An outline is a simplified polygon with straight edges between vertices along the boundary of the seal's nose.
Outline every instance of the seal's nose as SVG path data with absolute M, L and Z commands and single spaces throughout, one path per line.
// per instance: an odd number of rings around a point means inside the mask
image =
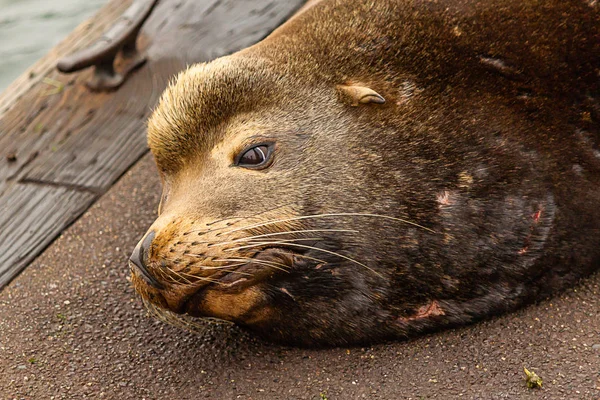
M 151 231 L 145 236 L 143 240 L 139 242 L 135 249 L 130 257 L 130 262 L 134 264 L 137 268 L 146 281 L 152 286 L 159 289 L 164 287 L 151 275 L 146 266 L 146 264 L 148 257 L 148 251 L 150 247 L 155 236 L 155 232 Z

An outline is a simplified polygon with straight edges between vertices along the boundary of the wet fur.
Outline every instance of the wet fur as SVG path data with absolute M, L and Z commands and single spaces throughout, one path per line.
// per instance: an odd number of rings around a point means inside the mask
M 176 310 L 184 297 L 197 296 L 198 314 L 230 319 L 270 339 L 305 345 L 362 343 L 398 338 L 503 312 L 568 287 L 600 266 L 600 77 L 600 7 L 585 0 L 452 0 L 435 2 L 412 0 L 361 1 L 323 0 L 280 28 L 262 42 L 236 54 L 183 71 L 165 93 L 149 123 L 148 139 L 166 189 L 161 214 L 152 228 L 158 233 L 151 251 L 153 273 L 169 285 L 163 292 L 155 291 L 134 275 L 134 284 L 144 298 L 160 306 Z M 324 230 L 310 245 L 351 258 L 369 268 L 323 251 L 289 247 L 291 259 L 277 259 L 288 272 L 262 265 L 270 278 L 256 281 L 255 292 L 223 292 L 223 303 L 219 304 L 219 287 L 209 282 L 223 254 L 252 258 L 258 256 L 261 246 L 225 253 L 218 243 L 291 230 Z M 252 136 L 268 137 L 276 141 L 275 163 L 266 171 L 251 171 L 230 167 L 231 159 Z M 349 105 L 340 91 L 340 85 L 363 85 L 385 97 L 385 104 Z M 327 213 L 358 213 L 396 217 L 414 224 L 371 216 L 319 217 L 275 223 L 247 230 L 241 228 L 266 222 Z M 181 272 L 198 278 L 191 284 L 181 277 Z M 291 240 L 316 236 L 291 234 Z M 344 229 L 355 233 L 324 232 Z

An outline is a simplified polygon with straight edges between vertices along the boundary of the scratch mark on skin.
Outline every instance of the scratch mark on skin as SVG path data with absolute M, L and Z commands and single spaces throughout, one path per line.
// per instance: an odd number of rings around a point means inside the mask
M 487 67 L 495 70 L 503 75 L 510 76 L 518 74 L 513 67 L 508 66 L 504 60 L 497 58 L 480 56 L 479 59 L 481 64 L 485 65 Z
M 420 306 L 415 315 L 408 317 L 399 317 L 398 320 L 402 322 L 407 322 L 421 319 L 426 318 L 445 315 L 444 310 L 440 306 L 436 299 L 427 305 Z
M 533 215 L 534 223 L 538 223 L 540 219 L 542 214 L 542 210 L 539 210 L 538 212 Z
M 531 237 L 533 233 L 534 226 L 539 223 L 540 219 L 542 215 L 542 208 L 532 215 L 534 225 L 531 226 L 530 230 L 530 234 L 526 237 L 525 242 L 525 246 L 521 249 L 518 252 L 519 255 L 523 255 L 527 253 L 528 252 L 531 240 Z
M 444 190 L 436 195 L 436 199 L 440 208 L 445 208 L 445 207 L 453 205 L 454 203 L 451 198 L 451 193 L 448 191 Z

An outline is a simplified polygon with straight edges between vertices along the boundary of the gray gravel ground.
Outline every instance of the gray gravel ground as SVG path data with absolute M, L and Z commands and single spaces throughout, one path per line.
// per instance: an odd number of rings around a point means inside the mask
M 128 282 L 127 258 L 132 248 L 153 219 L 159 196 L 159 183 L 151 158 L 146 156 L 114 187 L 21 275 L 0 293 L 0 399 L 258 399 L 596 399 L 600 398 L 600 306 L 598 299 L 600 278 L 597 274 L 575 289 L 512 314 L 463 328 L 446 331 L 409 341 L 362 348 L 311 350 L 283 347 L 262 342 L 234 327 L 213 325 L 200 335 L 188 333 L 149 318 Z M 543 390 L 530 390 L 524 383 L 523 366 L 538 373 L 543 378 Z

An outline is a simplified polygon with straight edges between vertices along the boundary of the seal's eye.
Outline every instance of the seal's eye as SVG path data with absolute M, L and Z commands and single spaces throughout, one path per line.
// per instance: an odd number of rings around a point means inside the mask
M 265 168 L 269 166 L 272 153 L 272 146 L 268 144 L 262 144 L 258 145 L 255 145 L 242 151 L 236 158 L 235 165 L 246 168 L 259 169 Z

